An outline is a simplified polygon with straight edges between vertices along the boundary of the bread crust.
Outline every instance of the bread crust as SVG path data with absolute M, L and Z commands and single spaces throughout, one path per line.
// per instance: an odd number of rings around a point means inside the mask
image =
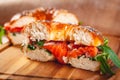
M 6 25 L 3 26 L 9 26 L 11 28 L 19 27 L 23 27 L 23 26 L 28 24 L 37 20 L 46 20 L 59 22 L 64 23 L 78 24 L 79 21 L 78 21 L 77 17 L 73 14 L 69 12 L 66 10 L 59 9 L 61 10 L 51 9 L 38 8 L 33 10 L 24 11 L 21 13 L 19 13 L 15 15 L 12 17 L 10 22 L 4 24 Z M 9 33 L 8 34 L 8 35 L 14 46 L 15 45 L 20 45 L 22 42 L 22 40 L 18 42 L 16 40 L 14 36 L 10 35 L 10 33 L 13 33 L 11 32 Z M 18 37 L 22 36 L 21 32 L 17 32 L 21 34 L 17 36 L 20 36 Z
M 90 46 L 98 46 L 102 44 L 103 42 L 103 38 L 101 34 L 97 31 L 96 30 L 91 28 L 91 27 L 82 26 L 67 24 L 60 23 L 56 22 L 46 21 L 38 21 L 34 22 L 24 27 L 24 28 L 23 32 L 29 34 L 30 38 L 34 40 L 35 39 L 39 40 L 56 41 L 74 41 L 76 45 L 77 44 L 80 44 Z

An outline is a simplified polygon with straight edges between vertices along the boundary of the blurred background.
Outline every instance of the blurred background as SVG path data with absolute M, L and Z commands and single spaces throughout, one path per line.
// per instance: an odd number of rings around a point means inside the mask
M 120 0 L 0 0 L 0 25 L 2 25 L 6 22 L 9 21 L 11 17 L 15 14 L 23 11 L 24 10 L 28 10 L 40 7 L 47 8 L 65 9 L 69 10 L 68 11 L 73 13 L 78 17 L 79 21 L 83 23 L 83 25 L 89 25 L 93 27 L 94 27 L 102 32 L 107 35 L 112 35 L 118 37 L 120 37 Z

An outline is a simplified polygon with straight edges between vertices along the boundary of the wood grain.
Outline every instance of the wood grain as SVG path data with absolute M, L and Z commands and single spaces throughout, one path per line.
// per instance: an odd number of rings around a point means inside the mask
M 36 79 L 35 80 L 39 79 L 40 80 L 47 79 L 45 80 L 54 79 L 77 79 L 84 80 L 82 79 L 89 80 L 96 80 L 101 79 L 99 80 L 104 80 L 108 79 L 108 77 L 100 75 L 99 72 L 93 72 L 80 69 L 74 68 L 69 65 L 62 65 L 56 62 L 42 62 L 34 61 L 30 60 L 24 56 L 25 55 L 21 52 L 20 48 L 13 46 L 11 46 L 7 48 L 0 53 L 0 78 L 3 79 L 20 79 L 24 80 L 28 79 L 32 80 Z M 120 47 L 119 49 L 120 43 L 118 42 L 120 42 L 119 38 L 117 38 L 113 36 L 107 36 L 107 38 L 108 38 L 110 42 L 109 44 L 111 48 L 113 48 L 114 51 L 118 53 L 119 56 L 120 52 L 117 51 L 120 51 Z M 119 72 L 119 70 L 117 73 L 118 76 Z
M 0 51 L 1 51 L 6 48 L 12 43 L 8 42 L 7 43 L 1 44 L 0 45 Z

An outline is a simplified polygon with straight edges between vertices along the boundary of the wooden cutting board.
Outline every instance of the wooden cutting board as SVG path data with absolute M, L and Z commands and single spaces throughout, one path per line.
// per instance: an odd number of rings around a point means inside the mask
M 109 78 L 106 76 L 100 75 L 99 72 L 93 72 L 80 69 L 74 68 L 69 65 L 62 65 L 56 62 L 43 62 L 33 61 L 25 57 L 23 53 L 21 52 L 20 48 L 13 46 L 8 46 L 8 47 L 0 52 L 0 79 L 17 79 L 28 80 L 33 79 L 37 80 L 37 79 L 41 80 L 46 79 L 44 80 L 55 79 L 71 79 L 76 80 L 74 79 L 82 80 L 80 79 L 89 80 L 105 80 Z M 119 48 L 120 44 L 120 42 L 119 38 L 111 36 L 108 36 L 110 42 L 109 46 L 110 45 L 113 50 L 117 53 L 119 53 L 118 55 L 120 55 Z

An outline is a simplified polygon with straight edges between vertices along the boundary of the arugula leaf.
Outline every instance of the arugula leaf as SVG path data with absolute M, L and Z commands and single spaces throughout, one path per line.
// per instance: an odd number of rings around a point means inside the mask
M 108 45 L 108 39 L 104 39 L 104 44 L 99 46 L 98 45 L 98 49 L 102 50 L 102 53 L 97 55 L 95 58 L 95 60 L 102 62 L 101 63 L 101 67 L 100 65 L 101 69 L 101 70 L 103 74 L 110 73 L 112 76 L 114 74 L 107 63 L 107 59 L 111 59 L 114 64 L 119 68 L 120 68 L 120 60 L 116 54 Z
M 81 25 L 84 23 L 80 21 L 78 24 Z
M 31 50 L 35 50 L 37 48 L 33 45 L 30 44 L 26 47 Z
M 2 44 L 2 36 L 5 35 L 5 31 L 1 25 L 0 28 L 0 44 Z
M 48 50 L 44 50 L 50 55 L 51 55 L 51 52 Z
M 115 65 L 119 68 L 120 68 L 120 60 L 114 51 L 108 46 L 104 45 L 105 46 L 101 46 L 103 50 L 103 52 L 108 53 L 110 56 L 110 58 Z
M 102 72 L 102 74 L 105 74 L 110 73 L 108 74 L 113 75 L 114 74 L 112 70 L 110 68 L 109 64 L 107 62 L 108 55 L 105 53 L 104 53 L 97 55 L 95 58 L 95 60 L 99 61 L 101 63 L 100 68 Z
M 98 47 L 100 49 L 105 53 L 109 54 L 109 56 L 113 63 L 119 68 L 120 68 L 120 60 L 116 54 L 108 45 L 108 39 L 104 39 L 104 44 Z
M 104 38 L 104 44 L 102 45 L 108 45 L 108 39 L 106 38 Z
M 45 41 L 41 40 L 42 41 L 39 41 L 38 40 L 37 45 L 42 46 L 44 45 Z
M 16 37 L 16 33 L 12 33 L 14 37 L 15 35 Z

